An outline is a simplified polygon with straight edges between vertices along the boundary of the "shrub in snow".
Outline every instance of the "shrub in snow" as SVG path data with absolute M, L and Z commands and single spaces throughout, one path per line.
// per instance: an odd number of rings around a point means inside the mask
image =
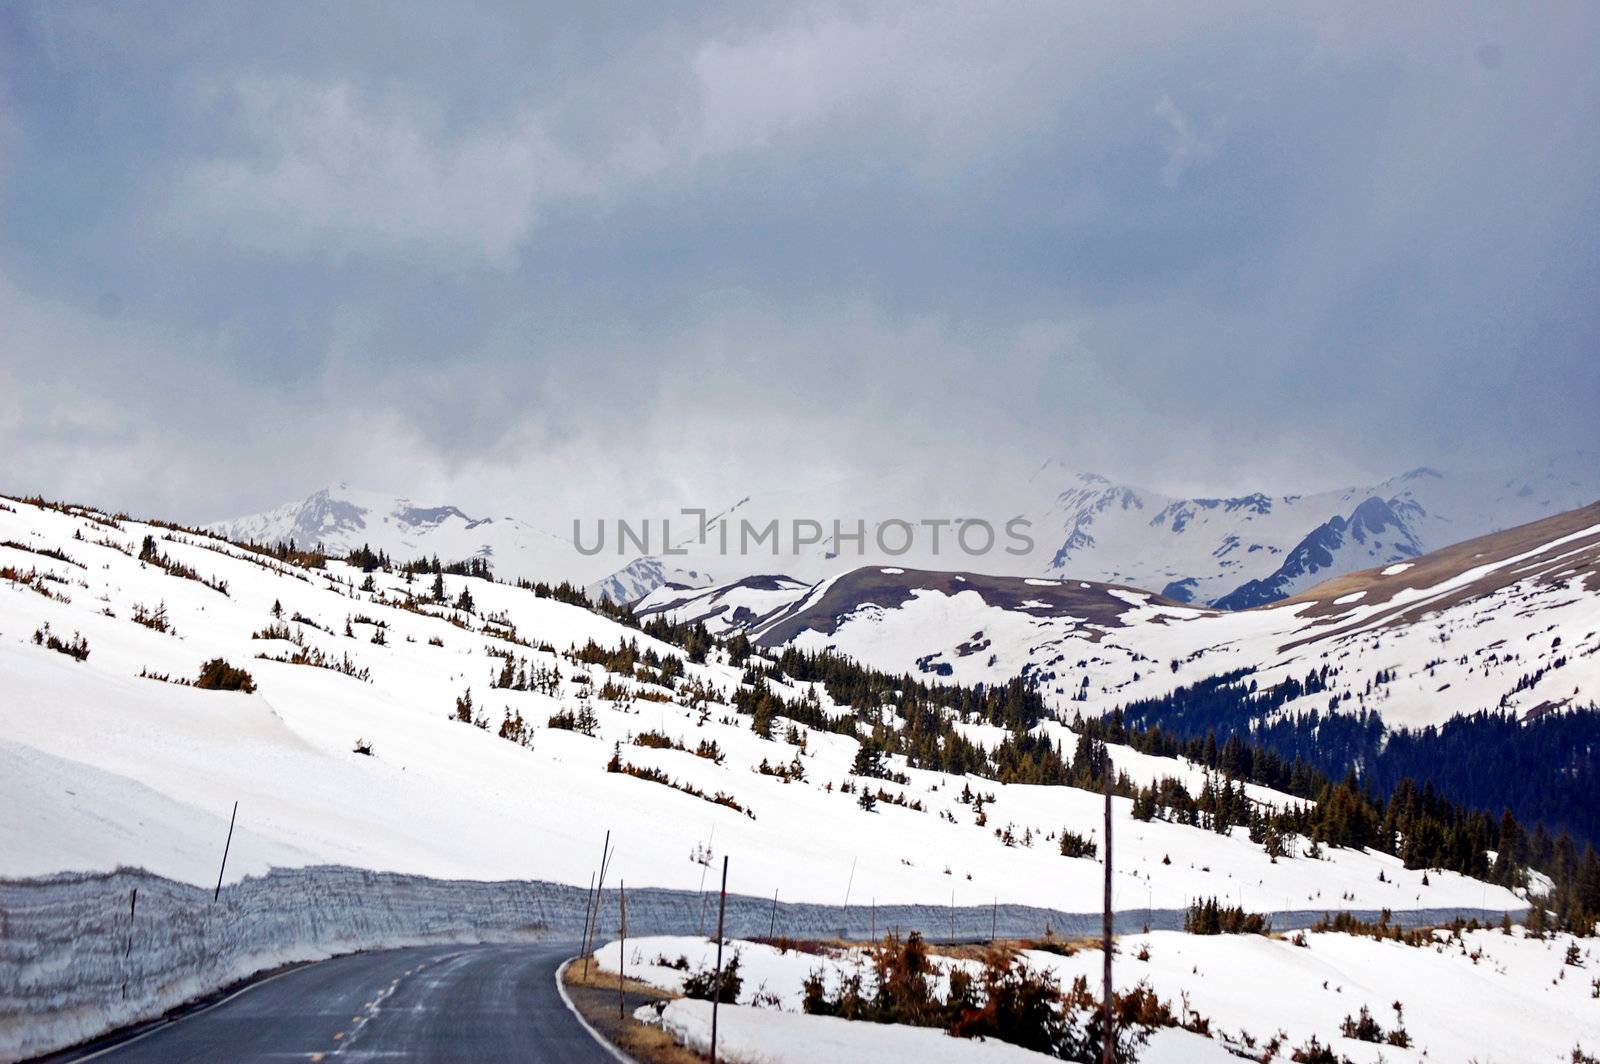
M 154 610 L 140 603 L 134 603 L 131 618 L 134 622 L 151 629 L 162 633 L 176 634 L 169 621 L 165 604 L 163 599 Z
M 724 961 L 720 977 L 715 967 L 707 967 L 699 969 L 684 978 L 683 991 L 686 997 L 702 1000 L 716 1000 L 724 1004 L 735 1004 L 743 983 L 739 973 L 739 955 L 736 951 Z
M 1350 1064 L 1348 1058 L 1341 1057 L 1329 1047 L 1323 1044 L 1313 1035 L 1306 1044 L 1292 1051 L 1290 1059 L 1298 1064 Z
M 549 717 L 547 723 L 550 728 L 561 730 L 577 731 L 589 736 L 593 736 L 598 726 L 598 720 L 593 711 L 586 704 L 576 712 L 564 709 Z
M 1060 839 L 1060 853 L 1064 856 L 1074 858 L 1084 858 L 1093 859 L 1097 857 L 1098 848 L 1095 840 L 1063 828 Z
M 66 655 L 82 662 L 90 655 L 87 639 L 75 631 L 72 640 L 64 640 L 53 633 L 46 622 L 42 627 L 36 630 L 33 636 L 34 643 Z
M 1382 1043 L 1384 1033 L 1380 1024 L 1372 1017 L 1368 1008 L 1364 1005 L 1360 1008 L 1358 1017 L 1346 1016 L 1341 1025 L 1341 1035 L 1346 1038 L 1373 1043 Z
M 222 658 L 214 658 L 204 663 L 194 684 L 196 688 L 250 693 L 256 691 L 256 685 L 251 674 L 244 670 L 232 666 Z

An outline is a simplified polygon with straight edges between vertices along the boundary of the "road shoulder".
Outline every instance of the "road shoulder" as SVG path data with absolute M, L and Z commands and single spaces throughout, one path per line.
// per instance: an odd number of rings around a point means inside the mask
M 645 1006 L 663 1003 L 676 996 L 651 985 L 633 980 L 625 980 L 619 992 L 617 973 L 603 970 L 591 959 L 586 976 L 581 959 L 573 958 L 558 969 L 556 979 L 562 998 L 587 1030 L 623 1064 L 700 1064 L 708 1058 L 676 1043 L 671 1035 L 656 1026 L 644 1023 L 634 1017 L 635 1011 Z

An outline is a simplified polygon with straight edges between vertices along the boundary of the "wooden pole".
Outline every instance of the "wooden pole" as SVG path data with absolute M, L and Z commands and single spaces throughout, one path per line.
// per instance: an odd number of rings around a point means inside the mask
M 1104 1029 L 1102 1056 L 1102 1064 L 1115 1064 L 1115 1044 L 1112 967 L 1113 932 L 1114 928 L 1112 889 L 1113 884 L 1112 843 L 1112 814 L 1113 768 L 1107 748 L 1104 766 L 1105 819 L 1105 849 L 1103 907 L 1103 969 Z
M 585 906 L 583 914 L 584 921 L 580 936 L 580 950 L 583 943 L 587 941 L 590 915 L 593 909 L 593 901 L 596 873 L 591 870 L 591 878 L 587 893 Z
M 235 826 L 238 804 L 235 800 L 230 818 L 230 823 L 216 887 L 214 893 L 214 903 L 219 899 L 221 886 L 225 872 L 226 862 L 231 844 L 231 838 Z
M 728 862 L 728 856 L 724 855 L 719 905 L 716 964 L 716 975 L 713 992 L 710 1055 L 711 1064 L 717 1064 L 718 1021 L 718 1011 L 722 990 L 723 968 L 723 944 Z
M 583 975 L 586 979 L 589 966 L 589 956 L 591 952 L 593 936 L 597 927 L 603 892 L 603 883 L 610 854 L 609 839 L 611 833 L 608 828 L 603 844 L 602 860 L 596 884 L 592 918 L 587 921 L 583 951 L 584 960 Z
M 590 925 L 590 938 L 587 953 L 592 955 L 594 947 L 594 942 L 598 935 L 598 925 L 603 905 L 603 884 L 608 871 L 611 858 L 614 857 L 614 847 L 608 851 L 603 860 L 596 887 L 595 906 L 594 917 Z
M 620 917 L 619 940 L 619 970 L 618 985 L 619 1007 L 619 1023 L 625 1020 L 625 993 L 624 989 L 625 979 L 626 939 L 627 930 L 626 913 L 625 881 L 619 880 L 619 907 Z

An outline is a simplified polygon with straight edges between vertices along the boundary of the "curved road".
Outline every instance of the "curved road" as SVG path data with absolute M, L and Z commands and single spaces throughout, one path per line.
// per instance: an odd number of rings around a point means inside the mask
M 614 1059 L 583 1027 L 564 1004 L 555 984 L 555 973 L 562 961 L 578 951 L 574 944 L 428 946 L 349 955 L 291 970 L 253 985 L 218 1004 L 154 1028 L 130 1040 L 77 1058 L 113 1064 L 180 1064 L 184 1062 L 325 1061 L 376 1059 L 412 1062 L 476 1061 L 614 1063 Z

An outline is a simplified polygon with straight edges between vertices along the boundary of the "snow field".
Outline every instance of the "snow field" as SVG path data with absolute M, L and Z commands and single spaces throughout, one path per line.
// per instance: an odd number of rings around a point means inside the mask
M 1261 1047 L 1282 1034 L 1282 1058 L 1314 1036 L 1354 1062 L 1449 1061 L 1565 1063 L 1575 1045 L 1600 1048 L 1600 1007 L 1595 1006 L 1594 980 L 1600 979 L 1600 948 L 1569 936 L 1530 940 L 1517 928 L 1509 936 L 1498 930 L 1435 933 L 1435 945 L 1418 947 L 1339 933 L 1304 933 L 1302 947 L 1292 938 L 1230 935 L 1204 937 L 1162 931 L 1119 937 L 1114 976 L 1119 991 L 1144 982 L 1177 1011 L 1183 1005 L 1211 1021 L 1210 1041 L 1179 1030 L 1153 1037 L 1141 1061 L 1230 1059 L 1222 1045 Z M 897 1053 L 940 1052 L 891 1027 L 857 1022 L 860 1033 L 838 1028 L 847 1021 L 801 1015 L 802 981 L 819 969 L 830 989 L 858 965 L 870 983 L 870 963 L 859 949 L 817 956 L 736 939 L 725 944 L 725 957 L 738 953 L 743 983 L 738 1007 L 722 1012 L 730 1042 L 772 1061 L 811 1061 L 803 1047 L 810 1038 L 863 1047 L 902 1037 Z M 684 973 L 670 964 L 683 957 L 691 970 L 715 966 L 715 943 L 701 937 L 647 937 L 627 940 L 627 974 L 672 992 L 681 992 Z M 1055 973 L 1065 986 L 1081 975 L 1098 986 L 1102 954 L 1090 947 L 1068 957 L 1037 951 L 1024 953 L 1029 965 Z M 1356 1017 L 1364 1004 L 1386 1032 L 1401 1024 L 1413 1040 L 1410 1049 L 1358 1041 L 1340 1035 L 1345 1016 Z M 663 1017 L 664 1025 L 697 1045 L 708 1023 L 708 1002 L 674 1002 Z M 623 952 L 613 941 L 596 952 L 601 966 L 614 972 Z M 1581 967 L 1565 964 L 1567 948 L 1577 943 Z M 951 1059 L 988 1060 L 977 1047 L 967 1057 L 950 1048 Z M 958 964 L 976 970 L 976 962 L 938 959 L 945 971 Z M 767 1039 L 762 1028 L 786 1033 Z

